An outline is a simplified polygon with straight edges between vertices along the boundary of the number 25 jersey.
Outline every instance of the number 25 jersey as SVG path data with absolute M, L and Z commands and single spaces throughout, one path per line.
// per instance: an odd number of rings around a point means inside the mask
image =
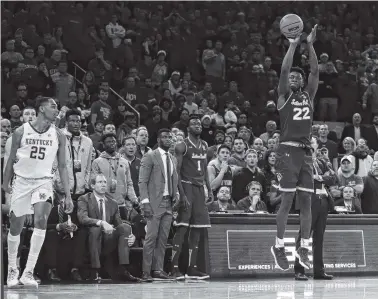
M 207 162 L 207 146 L 206 141 L 200 140 L 198 147 L 187 138 L 183 141 L 186 146 L 186 150 L 184 154 L 181 169 L 181 178 L 183 182 L 189 182 L 194 185 L 201 186 L 205 185 L 205 176 L 207 165 L 206 160 Z
M 16 161 L 13 167 L 14 169 L 14 173 L 19 176 L 24 178 L 31 179 L 53 178 L 53 165 L 56 159 L 59 144 L 56 126 L 52 125 L 46 132 L 39 134 L 28 122 L 23 125 L 24 130 L 20 146 L 16 154 Z
M 280 119 L 281 127 L 281 131 L 280 142 L 290 141 L 297 142 L 310 146 L 311 144 L 310 136 L 311 136 L 313 116 L 313 109 L 312 102 L 309 95 L 306 91 L 299 91 L 294 93 L 292 92 L 285 102 L 285 103 L 279 110 Z

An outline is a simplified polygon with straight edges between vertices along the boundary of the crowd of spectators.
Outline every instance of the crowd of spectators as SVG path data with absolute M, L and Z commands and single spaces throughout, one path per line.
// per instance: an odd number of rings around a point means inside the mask
M 202 122 L 202 139 L 208 143 L 208 169 L 212 191 L 216 198 L 208 207 L 210 212 L 240 211 L 274 213 L 280 205 L 280 192 L 275 186 L 275 152 L 280 136 L 280 122 L 276 107 L 278 78 L 282 61 L 289 43 L 280 33 L 279 21 L 286 13 L 296 13 L 303 18 L 306 35 L 315 24 L 319 24 L 315 49 L 319 59 L 320 81 L 316 99 L 315 121 L 347 122 L 340 139 L 325 123 L 312 126 L 317 148 L 314 154 L 325 160 L 329 168 L 327 175 L 336 177 L 334 183 L 327 187 L 328 195 L 333 198 L 336 206 L 343 205 L 352 197 L 354 213 L 378 213 L 378 4 L 362 2 L 216 2 L 105 2 L 31 2 L 2 2 L 1 146 L 3 162 L 6 141 L 14 129 L 35 116 L 35 100 L 42 95 L 56 98 L 61 110 L 55 125 L 62 128 L 77 156 L 75 161 L 71 156 L 70 180 L 74 200 L 91 190 L 91 174 L 107 173 L 118 182 L 116 192 L 108 192 L 119 205 L 122 220 L 133 223 L 134 246 L 143 246 L 143 222 L 136 208 L 138 200 L 138 171 L 143 154 L 156 147 L 159 129 L 170 128 L 173 135 L 172 154 L 175 144 L 186 138 L 189 115 L 199 114 Z M 116 139 L 117 153 L 130 171 L 122 174 L 101 169 L 112 142 L 112 133 Z M 308 52 L 304 38 L 296 53 L 294 63 L 308 73 Z M 57 195 L 62 193 L 60 181 L 56 176 L 55 183 Z M 49 278 L 58 277 L 51 266 Z M 63 230 L 56 216 L 56 230 Z M 79 74 L 73 63 L 86 71 Z M 79 127 L 81 132 L 78 138 L 73 132 Z M 80 168 L 75 170 L 76 160 L 80 160 Z M 8 203 L 3 200 L 3 212 Z

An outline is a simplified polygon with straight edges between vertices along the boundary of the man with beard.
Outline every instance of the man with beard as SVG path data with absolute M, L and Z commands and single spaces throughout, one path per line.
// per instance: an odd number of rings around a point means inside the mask
M 122 157 L 126 159 L 129 163 L 131 176 L 133 183 L 135 193 L 138 198 L 139 196 L 139 188 L 138 184 L 139 172 L 141 161 L 142 160 L 137 157 L 136 156 L 137 148 L 137 144 L 136 139 L 132 136 L 128 136 L 123 140 L 123 144 L 122 147 L 119 152 Z
M 217 158 L 209 162 L 207 169 L 209 176 L 210 185 L 215 199 L 219 190 L 222 186 L 226 186 L 231 189 L 232 185 L 233 173 L 233 168 L 229 164 L 228 159 L 229 161 L 231 151 L 229 147 L 225 145 L 221 145 L 217 151 Z
M 267 185 L 265 181 L 266 181 L 264 174 L 261 172 L 257 166 L 258 160 L 258 155 L 257 150 L 251 149 L 246 152 L 245 159 L 246 163 L 246 167 L 241 169 L 233 178 L 232 185 L 232 198 L 236 203 L 243 198 L 247 197 L 249 195 L 249 191 L 247 188 L 248 184 L 252 181 L 257 181 L 263 186 Z M 263 187 L 262 192 L 262 199 L 265 195 L 265 189 Z
M 191 116 L 188 126 L 188 137 L 182 142 L 176 145 L 175 149 L 177 161 L 178 184 L 180 199 L 175 207 L 178 211 L 176 232 L 173 240 L 172 257 L 173 270 L 172 271 L 172 277 L 178 280 L 184 278 L 183 274 L 179 271 L 178 264 L 181 250 L 188 227 L 190 227 L 189 248 L 189 266 L 187 270 L 186 277 L 196 279 L 206 279 L 210 276 L 200 271 L 197 267 L 198 263 L 197 258 L 198 249 L 201 233 L 204 228 L 210 227 L 210 220 L 205 201 L 206 200 L 204 187 L 207 188 L 210 202 L 214 201 L 207 172 L 207 144 L 199 138 L 202 130 L 201 122 L 198 116 Z
M 231 198 L 231 191 L 229 187 L 225 186 L 221 186 L 218 191 L 216 195 L 217 200 L 211 203 L 207 206 L 209 212 L 224 212 L 236 209 L 234 205 L 231 203 L 233 202 Z
M 328 125 L 324 124 L 321 124 L 319 128 L 319 141 L 318 139 L 320 149 L 325 148 L 328 150 L 328 157 L 330 161 L 332 164 L 334 170 L 337 171 L 338 167 L 338 163 L 337 156 L 338 156 L 337 149 L 337 144 L 331 140 L 328 139 L 329 129 L 328 130 Z
M 239 131 L 237 136 L 243 139 L 245 143 L 249 146 L 251 142 L 252 131 L 248 128 L 245 126 L 243 126 L 239 128 Z
M 233 153 L 230 158 L 229 157 L 228 163 L 231 167 L 231 165 L 242 167 L 246 167 L 246 163 L 244 158 L 246 149 L 246 145 L 244 140 L 240 137 L 236 137 L 234 140 L 233 147 Z
M 361 202 L 362 212 L 365 214 L 378 214 L 378 162 L 377 160 L 372 163 L 371 170 L 368 176 L 364 178 L 364 189 L 362 194 L 361 195 Z

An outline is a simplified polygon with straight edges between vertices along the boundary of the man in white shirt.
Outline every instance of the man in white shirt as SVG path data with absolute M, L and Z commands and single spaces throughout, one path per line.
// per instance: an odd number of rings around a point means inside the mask
M 121 44 L 126 32 L 123 26 L 122 26 L 117 23 L 118 19 L 116 14 L 113 14 L 111 20 L 111 21 L 106 27 L 106 32 L 108 36 L 112 41 L 113 45 L 113 48 L 118 48 Z
M 88 240 L 88 245 L 92 268 L 96 271 L 95 275 L 96 279 L 100 279 L 98 273 L 101 267 L 100 258 L 101 254 L 106 257 L 106 262 L 110 261 L 113 257 L 114 251 L 118 249 L 118 257 L 120 268 L 118 273 L 113 272 L 109 273 L 113 279 L 119 273 L 124 280 L 136 282 L 141 280 L 131 275 L 128 270 L 130 247 L 135 243 L 135 237 L 132 233 L 131 226 L 122 222 L 117 202 L 111 199 L 105 197 L 107 189 L 107 178 L 102 174 L 95 174 L 91 179 L 91 187 L 94 191 L 78 198 L 78 210 L 77 214 L 80 225 L 88 228 L 89 233 Z M 107 267 L 109 270 L 113 267 Z
M 143 250 L 143 274 L 142 278 L 145 282 L 153 279 L 165 280 L 170 278 L 163 270 L 166 245 L 172 221 L 172 207 L 175 201 L 178 188 L 178 178 L 174 158 L 169 152 L 172 141 L 172 134 L 169 129 L 161 129 L 158 133 L 158 148 L 145 154 L 142 159 L 139 175 L 139 186 L 142 212 L 147 220 L 147 230 Z

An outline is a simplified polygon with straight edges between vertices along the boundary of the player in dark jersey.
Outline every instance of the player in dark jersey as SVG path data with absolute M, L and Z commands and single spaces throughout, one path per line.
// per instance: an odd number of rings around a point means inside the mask
M 201 231 L 205 228 L 210 227 L 210 219 L 206 205 L 205 192 L 205 185 L 209 191 L 208 196 L 211 203 L 213 200 L 213 196 L 211 190 L 207 172 L 207 154 L 208 146 L 206 142 L 200 139 L 200 135 L 202 131 L 201 122 L 199 116 L 191 115 L 188 125 L 188 137 L 182 142 L 176 145 L 175 149 L 177 160 L 178 184 L 180 199 L 173 209 L 178 209 L 178 215 L 176 221 L 177 229 L 173 240 L 172 259 L 173 268 L 172 271 L 172 278 L 179 280 L 186 277 L 178 270 L 178 262 L 184 238 L 190 226 L 189 245 L 189 266 L 186 275 L 187 278 L 204 279 L 210 277 L 205 273 L 203 273 L 197 269 L 197 259 L 198 247 Z
M 280 178 L 279 189 L 282 194 L 282 201 L 277 216 L 277 231 L 276 244 L 270 248 L 276 264 L 281 270 L 288 270 L 289 266 L 284 247 L 284 236 L 289 212 L 292 206 L 294 196 L 296 192 L 300 210 L 300 223 L 301 245 L 296 252 L 296 256 L 303 267 L 309 270 L 310 262 L 308 257 L 309 249 L 309 241 L 311 226 L 311 196 L 314 191 L 312 154 L 311 149 L 311 133 L 314 105 L 314 98 L 319 84 L 319 75 L 318 60 L 313 46 L 316 36 L 317 24 L 307 38 L 309 54 L 310 72 L 307 84 L 304 88 L 305 73 L 299 68 L 292 68 L 293 58 L 295 50 L 300 41 L 300 35 L 294 39 L 289 39 L 290 45 L 282 64 L 281 72 L 278 89 L 279 97 L 277 105 L 280 114 L 281 132 L 280 144 L 277 150 L 277 159 L 276 170 Z

